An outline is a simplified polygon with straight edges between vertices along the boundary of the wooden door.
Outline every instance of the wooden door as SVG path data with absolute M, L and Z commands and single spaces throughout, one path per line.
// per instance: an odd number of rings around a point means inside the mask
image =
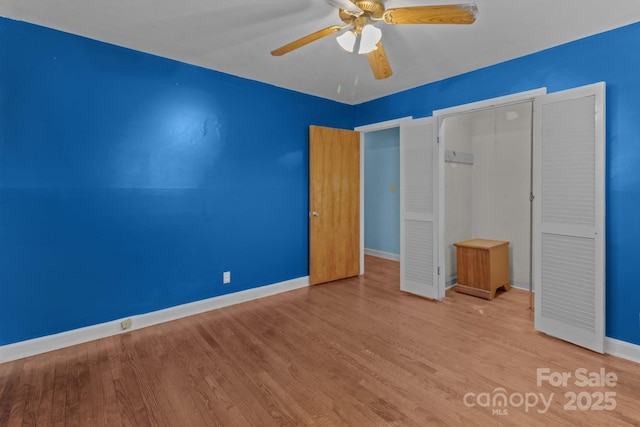
M 309 231 L 310 251 L 309 268 L 310 284 L 317 284 L 359 275 L 360 227 L 360 137 L 359 132 L 315 126 L 310 126 L 310 196 Z
M 538 97 L 534 105 L 534 196 L 534 252 L 535 328 L 545 333 L 601 353 L 604 349 L 605 287 L 605 84 L 592 85 Z

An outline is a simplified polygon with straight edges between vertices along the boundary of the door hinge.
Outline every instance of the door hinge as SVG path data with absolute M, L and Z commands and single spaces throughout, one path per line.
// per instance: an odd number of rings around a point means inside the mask
M 440 138 L 438 135 L 436 139 L 437 139 L 437 144 L 440 144 Z
M 534 202 L 533 201 L 535 197 L 532 192 L 531 194 L 530 192 L 530 202 Z
M 438 267 L 437 270 L 437 274 L 440 275 L 441 273 L 441 267 Z

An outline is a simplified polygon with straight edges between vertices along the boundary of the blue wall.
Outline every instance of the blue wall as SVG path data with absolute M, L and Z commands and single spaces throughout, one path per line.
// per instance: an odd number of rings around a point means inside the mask
M 365 133 L 364 156 L 364 168 L 365 238 L 365 248 L 400 255 L 400 194 L 399 187 L 400 173 L 399 140 L 399 127 Z M 391 186 L 395 186 L 395 192 L 392 192 Z
M 637 244 L 640 240 L 640 149 L 640 56 L 640 24 L 634 24 L 534 54 L 359 105 L 355 107 L 357 125 L 363 125 L 411 115 L 418 117 L 430 116 L 434 110 L 544 87 L 553 92 L 603 81 L 607 81 L 607 149 L 606 240 L 607 285 L 606 326 L 607 336 L 640 345 L 640 285 L 636 268 L 640 260 L 640 251 Z
M 430 116 L 433 110 L 546 86 L 551 92 L 601 81 L 607 81 L 607 336 L 640 345 L 640 286 L 637 279 L 640 195 L 640 109 L 640 23 L 521 58 L 352 107 L 19 22 L 0 18 L 0 345 L 51 334 L 231 292 L 308 275 L 308 165 L 307 135 L 309 124 L 348 128 L 406 116 Z M 221 286 L 222 271 L 232 270 L 232 285 Z
M 308 126 L 313 124 L 345 128 L 353 128 L 353 107 L 24 23 L 0 18 L 0 346 L 219 295 L 308 275 Z M 232 271 L 232 284 L 222 286 L 222 271 Z

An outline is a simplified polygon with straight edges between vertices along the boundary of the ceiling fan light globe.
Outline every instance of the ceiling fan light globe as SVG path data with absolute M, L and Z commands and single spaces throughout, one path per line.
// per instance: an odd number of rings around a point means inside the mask
M 380 29 L 370 24 L 366 24 L 362 30 L 360 44 L 359 54 L 367 54 L 377 49 L 377 44 L 381 39 L 382 33 Z
M 352 31 L 346 31 L 341 35 L 336 38 L 338 43 L 345 51 L 349 52 L 353 52 L 356 40 L 356 34 Z

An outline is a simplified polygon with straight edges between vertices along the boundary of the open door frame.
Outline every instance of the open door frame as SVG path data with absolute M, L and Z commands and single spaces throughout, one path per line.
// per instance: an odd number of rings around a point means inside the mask
M 409 117 L 400 118 L 373 124 L 356 127 L 354 130 L 360 132 L 360 275 L 365 274 L 364 265 L 364 221 L 365 217 L 364 198 L 364 174 L 365 134 L 369 132 L 373 132 L 392 128 L 401 127 L 402 123 L 407 123 L 411 121 L 413 117 L 409 116 Z
M 438 205 L 440 210 L 439 215 L 438 232 L 440 237 L 438 250 L 440 263 L 440 269 L 444 271 L 445 249 L 445 240 L 443 237 L 445 233 L 445 201 L 444 152 L 445 147 L 444 140 L 444 124 L 447 118 L 450 117 L 471 113 L 483 110 L 497 108 L 524 102 L 533 102 L 537 97 L 546 95 L 548 89 L 544 88 L 541 88 L 514 94 L 443 109 L 437 110 L 433 112 L 436 131 L 438 135 L 439 161 L 439 201 Z M 441 274 L 438 279 L 439 281 L 438 287 L 444 292 L 446 286 L 445 279 L 445 275 Z

